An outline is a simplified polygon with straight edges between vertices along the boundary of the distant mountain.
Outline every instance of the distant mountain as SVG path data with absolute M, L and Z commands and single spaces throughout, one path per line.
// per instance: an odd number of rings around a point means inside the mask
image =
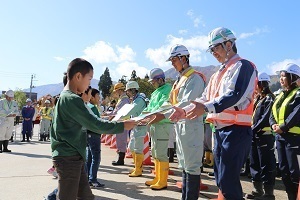
M 60 93 L 62 91 L 63 87 L 63 83 L 56 83 L 58 84 L 53 84 L 38 86 L 32 89 L 32 93 L 33 92 L 37 93 L 38 98 L 48 94 L 52 95 L 56 95 Z M 195 69 L 196 70 L 204 74 L 206 78 L 207 82 L 209 82 L 208 81 L 214 72 L 215 73 L 219 68 L 219 66 L 215 66 L 212 65 L 204 67 L 197 66 L 193 66 Z M 176 79 L 178 75 L 178 72 L 173 68 L 168 69 L 170 70 L 165 71 L 166 78 Z M 277 75 L 271 75 L 271 85 L 279 81 L 279 79 Z M 93 79 L 91 81 L 91 86 L 94 88 L 98 88 L 98 86 L 99 80 Z M 29 89 L 25 89 L 22 91 L 29 92 Z
M 63 83 L 58 83 L 56 84 L 51 84 L 39 86 L 36 86 L 36 87 L 32 89 L 32 93 L 33 92 L 37 93 L 37 97 L 38 99 L 43 96 L 49 94 L 53 96 L 59 94 L 63 89 Z M 93 79 L 91 81 L 91 86 L 94 88 L 98 88 L 98 86 L 99 80 Z M 22 90 L 25 92 L 30 92 L 30 89 L 26 89 Z

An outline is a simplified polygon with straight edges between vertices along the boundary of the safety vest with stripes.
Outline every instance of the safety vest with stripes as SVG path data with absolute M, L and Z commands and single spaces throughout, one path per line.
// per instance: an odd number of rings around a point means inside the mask
M 52 120 L 51 111 L 52 113 L 52 108 L 50 107 L 46 108 L 48 107 L 43 107 L 41 110 L 42 115 L 41 118 L 44 119 Z
M 226 109 L 224 110 L 220 113 L 208 113 L 206 120 L 211 123 L 215 121 L 225 124 L 233 124 L 238 125 L 251 126 L 252 122 L 253 107 L 254 107 L 253 99 L 252 97 L 251 101 L 247 107 L 243 110 L 232 110 Z M 239 56 L 233 59 L 232 59 L 225 65 L 225 69 L 216 73 L 212 75 L 210 82 L 210 83 L 207 88 L 208 100 L 208 101 L 213 99 L 219 96 L 219 92 L 221 85 L 222 79 L 225 74 L 229 70 L 234 66 L 236 62 L 237 62 L 243 59 Z M 255 65 L 251 62 L 252 67 L 256 69 Z
M 177 98 L 179 91 L 181 87 L 187 80 L 192 74 L 196 74 L 200 76 L 203 80 L 205 83 L 206 79 L 205 76 L 201 73 L 195 70 L 193 69 L 195 68 L 190 67 L 190 69 L 189 69 L 183 74 L 182 75 L 179 81 L 175 84 L 174 84 L 170 93 L 170 102 L 173 106 L 174 105 L 178 103 L 178 98 Z
M 272 107 L 272 112 L 276 122 L 280 125 L 280 124 L 284 124 L 286 116 L 285 117 L 286 112 L 286 108 L 290 101 L 291 102 L 293 100 L 298 90 L 300 90 L 300 88 L 297 87 L 288 94 L 288 95 L 284 100 L 279 109 L 279 111 L 278 113 L 277 107 L 280 100 L 284 94 L 282 91 L 276 99 Z M 290 128 L 288 132 L 298 134 L 300 134 L 300 128 L 299 126 L 295 126 L 291 128 Z

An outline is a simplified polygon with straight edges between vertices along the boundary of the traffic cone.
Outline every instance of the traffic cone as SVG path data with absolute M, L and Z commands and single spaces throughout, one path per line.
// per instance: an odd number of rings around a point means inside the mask
M 101 137 L 101 143 L 105 143 L 106 135 L 107 134 L 102 134 Z
M 124 157 L 129 158 L 133 158 L 132 154 L 129 148 L 127 148 L 126 152 L 126 156 Z
M 153 164 L 155 163 L 151 162 L 151 158 L 149 144 L 149 137 L 148 133 L 147 133 L 144 138 L 144 150 L 143 148 L 144 158 L 143 165 L 155 165 Z
M 115 134 L 112 136 L 110 148 L 112 149 L 116 149 L 117 148 L 116 143 L 116 134 Z
M 225 199 L 223 195 L 221 190 L 219 189 L 218 195 L 217 198 L 213 199 L 210 200 L 224 200 Z
M 106 147 L 107 146 L 111 144 L 112 135 L 111 134 L 107 134 L 106 136 L 105 143 Z

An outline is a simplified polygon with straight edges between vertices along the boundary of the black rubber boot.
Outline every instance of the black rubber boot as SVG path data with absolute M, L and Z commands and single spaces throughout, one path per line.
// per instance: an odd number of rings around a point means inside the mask
M 250 194 L 246 194 L 245 198 L 248 199 L 257 199 L 255 198 L 260 197 L 264 194 L 263 190 L 263 187 L 262 182 L 253 181 L 253 183 L 252 181 L 254 189 Z
M 186 198 L 184 199 L 191 200 L 197 200 L 199 196 L 200 186 L 200 175 L 192 175 L 188 173 L 187 172 L 186 185 Z
M 254 199 L 261 200 L 275 200 L 274 191 L 274 186 L 272 185 L 264 185 L 264 195 L 263 195 L 260 197 Z
M 113 161 L 112 164 L 112 165 L 116 166 L 120 165 L 124 165 L 125 152 L 119 152 L 118 155 L 118 160 L 117 161 Z
M 0 141 L 0 153 L 2 153 L 2 146 L 4 141 Z
M 169 163 L 173 163 L 174 161 L 174 148 L 168 148 L 168 151 Z
M 184 170 L 182 173 L 182 199 L 181 197 L 182 200 L 186 199 L 186 184 L 187 174 Z
M 8 140 L 4 140 L 3 145 L 4 149 L 3 147 L 3 152 L 10 152 L 12 151 L 8 149 L 8 143 L 9 141 Z

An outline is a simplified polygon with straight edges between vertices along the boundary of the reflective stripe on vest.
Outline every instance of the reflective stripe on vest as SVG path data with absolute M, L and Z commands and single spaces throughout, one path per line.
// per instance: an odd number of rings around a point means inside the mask
M 220 113 L 208 113 L 206 120 L 211 123 L 215 121 L 225 124 L 234 124 L 238 125 L 251 126 L 254 104 L 252 99 L 246 109 L 237 111 L 235 110 L 230 110 L 226 109 L 224 110 Z M 211 78 L 210 83 L 207 88 L 208 100 L 209 101 L 219 96 L 219 92 L 221 85 L 222 78 L 229 68 L 231 68 L 234 64 L 242 59 L 240 56 L 229 61 L 221 72 L 213 74 Z M 255 65 L 251 62 L 250 62 L 253 68 L 256 69 Z M 257 83 L 257 78 L 256 81 Z
M 50 120 L 53 118 L 49 116 L 51 115 L 50 114 L 52 110 L 52 108 L 48 108 L 44 107 L 43 109 L 42 107 L 42 114 L 47 114 L 44 116 L 42 116 L 42 119 L 46 119 Z M 46 110 L 47 108 L 47 112 Z
M 177 104 L 178 102 L 177 98 L 180 88 L 187 80 L 191 75 L 195 73 L 196 74 L 200 76 L 203 80 L 205 83 L 205 76 L 201 73 L 197 71 L 195 71 L 191 66 L 190 69 L 189 69 L 183 74 L 178 82 L 179 83 L 174 84 L 170 93 L 170 103 L 173 105 Z
M 285 118 L 286 107 L 291 100 L 293 100 L 294 97 L 299 89 L 300 88 L 295 88 L 295 89 L 291 91 L 287 97 L 285 99 L 280 107 L 279 112 L 280 113 L 278 113 L 276 108 L 279 101 L 282 97 L 284 94 L 282 91 L 279 96 L 276 99 L 272 108 L 272 112 L 276 122 L 280 125 L 280 124 L 284 124 Z M 290 128 L 288 132 L 299 134 L 300 134 L 300 127 L 296 126 L 295 126 L 291 128 Z

